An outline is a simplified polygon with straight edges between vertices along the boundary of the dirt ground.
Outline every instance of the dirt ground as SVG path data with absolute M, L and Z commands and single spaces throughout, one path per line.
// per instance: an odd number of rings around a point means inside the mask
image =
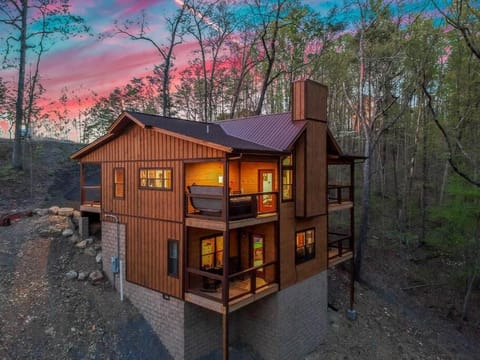
M 167 359 L 169 356 L 144 319 L 128 301 L 121 302 L 118 295 L 106 281 L 94 285 L 89 281 L 68 280 L 64 275 L 70 270 L 92 271 L 100 267 L 93 257 L 76 248 L 60 233 L 67 225 L 67 218 L 51 215 L 37 216 L 21 218 L 8 227 L 0 227 L 0 359 Z M 430 249 L 409 249 L 399 244 L 393 246 L 373 241 L 366 255 L 364 283 L 356 285 L 356 302 L 357 320 L 351 321 L 345 316 L 348 305 L 348 272 L 341 268 L 329 270 L 329 326 L 327 338 L 315 353 L 309 355 L 307 359 L 480 359 L 480 289 L 476 289 L 472 300 L 469 321 L 460 320 L 462 292 L 452 284 L 451 274 L 455 269 L 455 263 L 437 255 Z M 35 144 L 32 158 L 49 158 L 48 162 L 34 162 L 35 180 L 32 187 L 28 170 L 19 175 L 8 168 L 9 152 L 0 142 L 0 213 L 56 205 L 63 206 L 70 205 L 78 199 L 78 167 L 67 160 L 76 145 L 70 144 L 55 146 L 49 143 Z M 100 238 L 93 243 L 101 247 Z M 234 358 L 243 358 L 240 351 Z

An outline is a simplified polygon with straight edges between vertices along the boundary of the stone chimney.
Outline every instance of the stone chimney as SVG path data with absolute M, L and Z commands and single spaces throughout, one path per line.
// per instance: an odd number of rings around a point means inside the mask
M 326 86 L 312 80 L 300 80 L 292 83 L 292 121 L 305 120 L 312 120 L 316 121 L 327 122 L 327 105 L 328 89 Z

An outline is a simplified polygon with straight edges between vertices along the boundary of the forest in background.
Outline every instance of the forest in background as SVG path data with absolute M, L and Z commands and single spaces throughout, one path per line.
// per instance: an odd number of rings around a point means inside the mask
M 128 19 L 117 19 L 109 33 L 93 34 L 102 39 L 118 36 L 149 43 L 158 53 L 158 64 L 154 65 L 151 74 L 143 78 L 134 78 L 104 97 L 91 93 L 95 105 L 73 113 L 67 105 L 72 99 L 80 103 L 86 100 L 67 87 L 53 111 L 45 112 L 38 102 L 45 90 L 42 86 L 39 65 L 45 52 L 44 43 L 47 38 L 57 36 L 65 41 L 90 31 L 82 19 L 70 13 L 65 1 L 20 1 L 0 0 L 0 24 L 11 29 L 12 38 L 2 55 L 3 62 L 18 68 L 18 83 L 12 84 L 0 79 L 0 111 L 3 118 L 9 119 L 15 140 L 12 167 L 21 168 L 21 128 L 27 134 L 65 138 L 74 131 L 82 143 L 87 143 L 102 135 L 123 109 L 180 117 L 200 121 L 216 121 L 258 114 L 289 111 L 290 83 L 298 79 L 314 79 L 329 87 L 329 125 L 345 152 L 368 157 L 358 168 L 358 233 L 356 247 L 357 273 L 361 277 L 362 254 L 371 240 L 369 229 L 374 228 L 378 237 L 413 248 L 429 245 L 459 264 L 457 274 L 452 274 L 464 295 L 463 318 L 467 318 L 469 300 L 478 287 L 480 271 L 480 147 L 477 140 L 480 134 L 480 13 L 478 1 L 460 0 L 445 2 L 426 2 L 422 8 L 415 2 L 401 1 L 355 0 L 322 15 L 300 1 L 275 0 L 269 1 L 243 0 L 241 9 L 227 1 L 190 0 L 164 21 L 167 37 L 160 39 L 149 33 L 149 25 L 154 21 L 146 11 Z M 190 56 L 189 67 L 181 71 L 175 68 L 175 48 L 187 38 L 196 40 L 198 47 Z M 36 19 L 30 19 L 26 8 L 36 6 Z M 25 77 L 25 69 L 28 64 L 35 70 Z M 36 29 L 28 28 L 29 21 L 35 21 Z

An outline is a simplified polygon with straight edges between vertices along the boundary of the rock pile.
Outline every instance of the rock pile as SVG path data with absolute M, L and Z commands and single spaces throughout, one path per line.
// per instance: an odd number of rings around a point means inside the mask
M 71 269 L 65 273 L 65 277 L 70 280 L 84 281 L 88 280 L 93 284 L 97 284 L 101 282 L 105 279 L 104 275 L 101 269 L 102 265 L 102 259 L 101 246 L 98 240 L 93 236 L 83 239 L 79 236 L 78 228 L 80 213 L 72 208 L 53 206 L 47 209 L 36 209 L 32 212 L 39 216 L 44 216 L 48 215 L 65 219 L 63 227 L 54 224 L 46 229 L 40 229 L 39 234 L 43 237 L 58 236 L 61 234 L 64 239 L 70 242 L 75 249 L 87 256 L 95 259 L 95 262 L 92 262 L 92 270 L 82 270 Z

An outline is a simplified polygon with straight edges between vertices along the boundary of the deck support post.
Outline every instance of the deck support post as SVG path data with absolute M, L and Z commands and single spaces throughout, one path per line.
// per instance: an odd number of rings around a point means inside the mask
M 223 360 L 228 360 L 229 358 L 229 330 L 228 313 L 229 311 L 228 306 L 228 304 L 225 308 L 225 312 L 222 316 L 223 334 Z
M 229 328 L 228 324 L 229 304 L 229 268 L 230 240 L 229 217 L 229 168 L 230 162 L 228 158 L 225 158 L 224 167 L 224 212 L 226 228 L 224 233 L 223 256 L 223 285 L 222 289 L 223 293 L 223 303 L 225 311 L 222 316 L 223 334 L 223 360 L 229 360 Z
M 355 283 L 354 285 L 356 275 L 355 272 L 355 223 L 354 210 L 354 206 L 352 206 L 350 210 L 350 228 L 351 244 L 350 244 L 352 252 L 351 267 L 351 273 L 350 296 L 350 310 L 353 311 L 354 301 Z M 350 165 L 350 197 L 353 204 L 355 200 L 354 195 L 354 189 L 355 185 L 354 183 L 355 179 L 354 174 L 354 162 L 352 161 Z

